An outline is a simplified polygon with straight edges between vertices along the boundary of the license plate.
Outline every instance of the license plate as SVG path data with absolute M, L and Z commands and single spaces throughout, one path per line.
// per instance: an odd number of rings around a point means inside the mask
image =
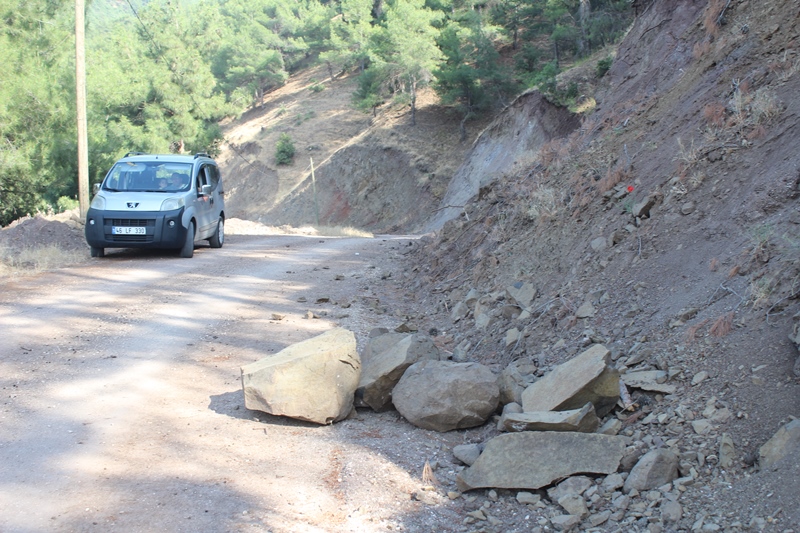
M 146 227 L 122 227 L 112 226 L 112 233 L 118 235 L 146 235 Z

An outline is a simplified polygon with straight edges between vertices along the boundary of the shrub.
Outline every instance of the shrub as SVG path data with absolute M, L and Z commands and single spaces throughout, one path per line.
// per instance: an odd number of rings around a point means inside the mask
M 295 154 L 295 148 L 291 138 L 288 134 L 284 133 L 280 135 L 280 136 L 276 146 L 275 160 L 278 165 L 292 165 Z
M 596 66 L 596 74 L 597 78 L 601 78 L 609 71 L 611 67 L 613 62 L 613 58 L 609 57 L 599 60 Z
M 62 196 L 58 198 L 56 205 L 57 212 L 61 213 L 69 210 L 76 209 L 80 206 L 78 200 L 66 196 Z

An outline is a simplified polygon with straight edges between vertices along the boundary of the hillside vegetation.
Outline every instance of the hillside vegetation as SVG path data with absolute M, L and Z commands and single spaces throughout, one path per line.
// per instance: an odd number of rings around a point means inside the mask
M 523 88 L 537 84 L 561 99 L 576 97 L 572 89 L 560 94 L 552 81 L 564 62 L 583 57 L 619 37 L 631 17 L 627 1 L 509 0 L 484 5 L 458 0 L 344 0 L 331 2 L 316 0 L 214 0 L 89 2 L 86 44 L 90 182 L 99 181 L 114 160 L 129 151 L 217 154 L 226 142 L 218 123 L 261 105 L 266 94 L 285 86 L 289 76 L 311 66 L 322 65 L 325 74 L 310 83 L 310 91 L 324 92 L 323 79 L 353 78 L 349 95 L 357 107 L 369 112 L 389 101 L 410 106 L 410 124 L 415 125 L 418 101 L 428 86 L 458 115 L 461 140 L 467 139 L 467 124 L 486 116 Z M 74 206 L 77 187 L 74 26 L 74 4 L 65 0 L 14 0 L 0 5 L 0 38 L 7 70 L 0 92 L 0 226 L 38 211 L 61 211 Z M 286 134 L 277 164 L 293 163 L 293 140 Z M 500 50 L 510 46 L 509 61 L 500 61 Z

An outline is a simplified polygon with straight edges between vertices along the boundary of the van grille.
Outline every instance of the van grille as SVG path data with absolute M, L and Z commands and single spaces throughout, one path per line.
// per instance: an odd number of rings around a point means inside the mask
M 145 227 L 155 227 L 155 219 L 105 219 L 105 225 L 116 226 Z

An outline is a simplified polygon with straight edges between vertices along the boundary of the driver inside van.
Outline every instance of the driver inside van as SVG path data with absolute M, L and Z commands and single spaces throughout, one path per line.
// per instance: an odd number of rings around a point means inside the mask
M 176 172 L 171 175 L 170 182 L 171 187 L 175 190 L 180 190 L 184 188 L 187 184 L 187 180 L 185 180 L 185 175 Z

